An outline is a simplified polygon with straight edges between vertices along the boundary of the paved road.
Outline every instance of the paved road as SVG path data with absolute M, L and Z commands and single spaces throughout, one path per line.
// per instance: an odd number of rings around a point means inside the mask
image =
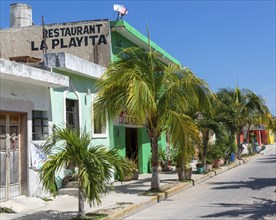
M 225 172 L 204 182 L 178 194 L 164 201 L 126 218 L 127 220 L 150 219 L 209 219 L 207 218 L 216 219 L 276 219 L 276 149 L 275 145 L 268 145 L 265 154 L 249 161 L 245 164 Z

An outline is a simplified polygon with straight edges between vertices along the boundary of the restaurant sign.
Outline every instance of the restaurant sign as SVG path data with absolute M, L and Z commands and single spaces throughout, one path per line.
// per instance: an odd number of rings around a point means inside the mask
M 102 23 L 90 24 L 85 24 L 81 25 L 78 22 L 77 25 L 65 26 L 61 26 L 54 28 L 45 28 L 43 33 L 44 37 L 40 42 L 31 41 L 31 50 L 34 51 L 48 49 L 69 48 L 74 47 L 93 46 L 98 45 L 107 44 L 106 34 L 103 32 L 103 28 L 104 28 Z

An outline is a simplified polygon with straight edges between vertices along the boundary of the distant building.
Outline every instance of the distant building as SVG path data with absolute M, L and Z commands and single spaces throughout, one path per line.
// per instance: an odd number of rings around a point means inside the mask
M 243 131 L 241 135 L 240 133 L 240 142 L 243 143 L 248 143 L 252 142 L 256 143 L 260 146 L 269 144 L 273 144 L 275 140 L 274 139 L 274 135 L 273 130 L 268 128 L 266 125 L 259 124 L 255 124 L 250 126 L 250 130 L 248 126 L 248 125 L 243 127 Z

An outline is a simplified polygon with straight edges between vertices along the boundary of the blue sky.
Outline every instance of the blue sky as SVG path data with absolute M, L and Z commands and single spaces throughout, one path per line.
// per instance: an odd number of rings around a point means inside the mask
M 105 18 L 115 20 L 116 16 L 113 10 L 113 4 L 123 4 L 130 11 L 124 18 L 127 22 L 141 32 L 146 35 L 146 29 L 148 25 L 151 39 L 181 62 L 185 66 L 189 67 L 198 77 L 205 79 L 213 91 L 225 87 L 237 87 L 250 89 L 263 97 L 272 114 L 276 116 L 276 87 L 275 54 L 276 48 L 275 41 L 275 11 L 276 5 L 275 0 L 266 0 L 252 1 L 248 0 L 216 1 L 144 1 L 74 1 L 70 0 L 64 1 L 34 1 L 18 1 L 31 5 L 33 10 L 33 21 L 35 25 L 41 25 L 41 16 L 44 16 L 45 24 L 64 22 L 100 19 Z M 2 0 L 0 4 L 1 28 L 9 28 L 9 4 L 15 1 Z

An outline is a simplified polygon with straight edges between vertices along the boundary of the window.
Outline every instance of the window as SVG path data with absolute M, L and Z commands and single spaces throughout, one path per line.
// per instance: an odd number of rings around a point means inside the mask
M 102 124 L 104 123 L 96 124 L 94 121 L 94 131 L 93 129 L 94 132 L 92 133 L 97 134 L 106 134 L 106 123 Z
M 66 99 L 66 125 L 74 129 L 79 129 L 79 115 L 78 100 L 76 100 Z
M 49 135 L 48 122 L 48 112 L 46 111 L 34 111 L 36 110 L 32 111 L 32 139 L 35 140 L 45 140 L 47 139 Z

